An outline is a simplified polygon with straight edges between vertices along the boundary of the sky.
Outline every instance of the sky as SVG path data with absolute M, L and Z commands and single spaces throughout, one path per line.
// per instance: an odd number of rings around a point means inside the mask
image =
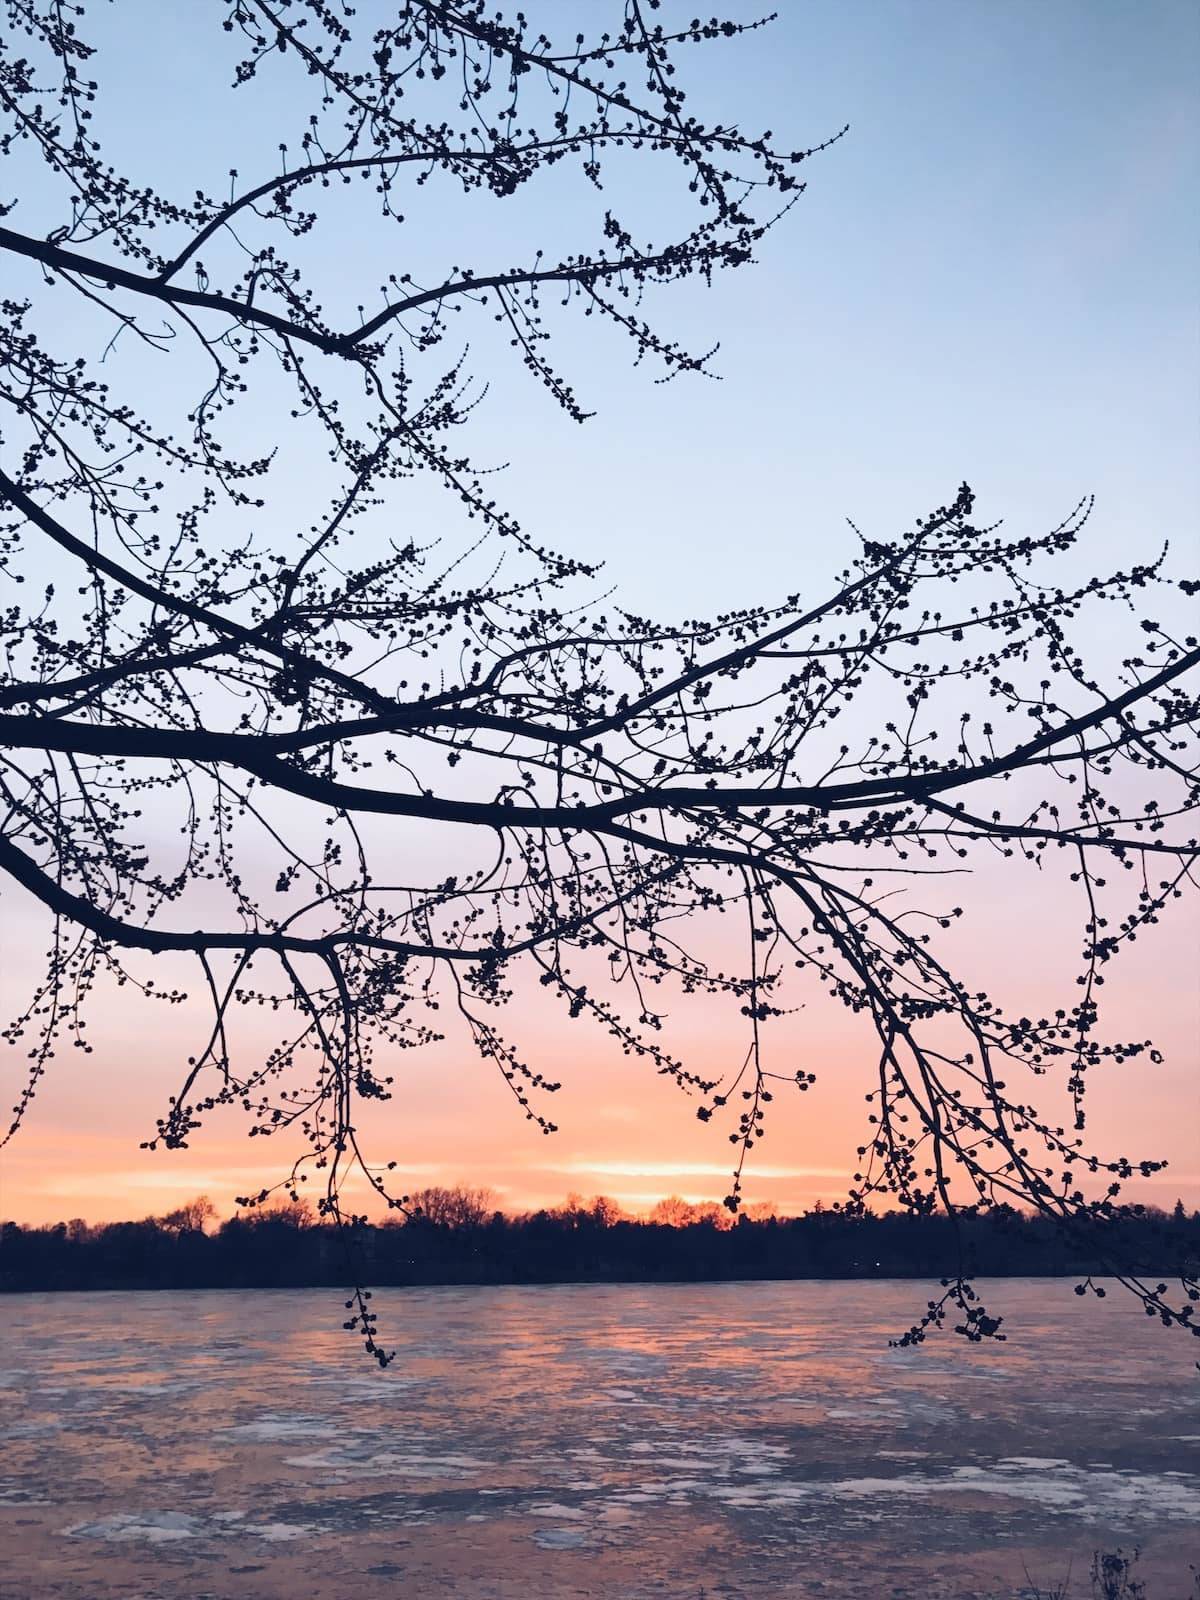
M 1095 567 L 1142 557 L 1169 539 L 1177 568 L 1196 567 L 1200 497 L 1196 378 L 1200 348 L 1200 11 L 1172 0 L 914 0 L 790 3 L 774 27 L 691 58 L 696 109 L 771 128 L 784 145 L 815 145 L 848 123 L 848 135 L 806 167 L 809 188 L 751 270 L 658 302 L 658 321 L 695 348 L 720 341 L 715 380 L 654 385 L 612 338 L 571 324 L 557 355 L 595 418 L 571 425 L 514 364 L 496 378 L 472 425 L 475 454 L 507 465 L 499 490 L 530 532 L 573 555 L 605 557 L 604 581 L 631 610 L 692 616 L 819 586 L 851 553 L 844 519 L 885 536 L 972 482 L 982 516 L 1041 532 L 1087 493 L 1098 499 L 1083 560 Z M 663 1082 L 529 1002 L 523 1019 L 540 1064 L 564 1070 L 554 1139 L 539 1138 L 503 1099 L 503 1086 L 454 1041 L 407 1068 L 405 1096 L 372 1130 L 414 1185 L 460 1181 L 491 1187 L 510 1209 L 603 1191 L 636 1211 L 667 1193 L 717 1199 L 728 1189 L 728 1149 Z M 206 1190 L 222 1211 L 263 1176 L 262 1157 L 232 1122 L 213 1122 L 186 1153 L 140 1152 L 186 1048 L 171 1021 L 110 996 L 93 1026 L 94 1056 L 61 1061 L 0 1170 L 0 1214 L 36 1221 L 145 1215 Z M 124 0 L 95 17 L 114 92 L 97 119 L 108 148 L 148 176 L 222 173 L 232 151 L 246 179 L 269 157 L 271 123 L 214 118 L 201 90 L 220 73 L 225 42 L 207 7 Z M 1200 1019 L 1194 982 L 1200 935 L 1194 907 L 1155 930 L 1109 986 L 1113 1031 L 1155 1034 L 1167 1064 L 1106 1075 L 1095 1096 L 1095 1140 L 1172 1160 L 1170 1171 L 1141 1198 L 1200 1205 Z M 847 1019 L 813 1012 L 794 1021 L 794 1051 L 821 1068 L 815 1092 L 781 1111 L 751 1173 L 746 1194 L 792 1210 L 844 1193 L 859 1138 L 867 1043 Z M 963 959 L 1021 1007 L 1050 992 L 1076 940 L 1062 907 L 1045 905 L 1030 931 L 1026 885 L 991 877 L 973 889 Z M 5 896 L 3 991 L 9 1011 L 38 960 L 27 911 Z M 709 1015 L 676 1022 L 701 1056 L 731 1048 Z M 564 199 L 553 190 L 529 200 L 522 226 L 562 226 Z M 470 241 L 507 257 L 506 215 L 497 208 Z M 349 236 L 317 268 L 343 275 L 369 243 Z M 455 238 L 456 219 L 429 200 L 430 238 Z M 2 1084 L 19 1085 L 22 1061 L 8 1058 Z M 578 9 L 595 26 L 601 0 Z

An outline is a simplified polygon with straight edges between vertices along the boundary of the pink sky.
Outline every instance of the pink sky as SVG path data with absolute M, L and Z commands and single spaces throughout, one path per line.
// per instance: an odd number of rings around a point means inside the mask
M 665 1194 L 717 1201 L 728 1191 L 731 1153 L 727 1126 L 697 1121 L 694 1104 L 645 1062 L 625 1058 L 596 1027 L 568 1019 L 537 990 L 501 1018 L 509 1036 L 525 1046 L 532 1066 L 562 1080 L 563 1089 L 543 1106 L 561 1130 L 548 1138 L 525 1121 L 498 1073 L 453 1032 L 441 1046 L 405 1053 L 387 1066 L 397 1073 L 397 1098 L 361 1121 L 373 1157 L 397 1160 L 400 1189 L 459 1182 L 490 1187 L 504 1209 L 519 1210 L 559 1201 L 570 1191 L 609 1194 L 631 1211 L 645 1210 Z M 141 1151 L 199 1033 L 200 1013 L 142 1003 L 126 990 L 100 994 L 93 1012 L 91 1056 L 65 1050 L 52 1065 L 26 1125 L 1 1158 L 0 1214 L 33 1223 L 78 1216 L 99 1220 L 157 1214 L 203 1191 L 228 1215 L 237 1195 L 280 1177 L 297 1148 L 246 1137 L 234 1112 L 215 1113 L 185 1152 Z M 1154 1037 L 1167 1059 L 1158 1067 L 1142 1058 L 1093 1073 L 1088 1140 L 1099 1153 L 1170 1160 L 1166 1173 L 1128 1187 L 1124 1198 L 1200 1207 L 1200 1014 L 1194 981 L 1197 923 L 1186 905 L 1117 963 L 1104 993 L 1108 1036 Z M 873 1071 L 872 1037 L 860 1021 L 826 1000 L 778 1023 L 773 1062 L 780 1071 L 813 1070 L 819 1082 L 803 1096 L 783 1089 L 772 1109 L 767 1137 L 747 1168 L 746 1197 L 794 1211 L 844 1196 L 865 1130 L 863 1096 Z M 982 879 L 967 903 L 975 911 L 954 945 L 962 971 L 1012 1006 L 1037 1009 L 1070 993 L 1077 941 L 1065 906 L 1029 904 L 995 877 Z M 744 1019 L 712 1002 L 696 1000 L 667 1021 L 668 1040 L 691 1067 L 716 1076 L 742 1054 Z M 37 943 L 15 937 L 26 917 L 4 917 L 5 968 L 10 996 Z M 2 1082 L 9 1095 L 19 1087 L 24 1061 L 7 1056 Z M 1047 1111 L 1055 1103 L 1052 1091 L 1039 1081 L 1036 1102 Z

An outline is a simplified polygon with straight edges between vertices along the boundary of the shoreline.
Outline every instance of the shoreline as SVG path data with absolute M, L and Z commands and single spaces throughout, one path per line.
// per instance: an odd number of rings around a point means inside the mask
M 370 1275 L 372 1290 L 479 1289 L 544 1289 L 574 1287 L 694 1287 L 761 1284 L 877 1283 L 883 1285 L 922 1282 L 939 1284 L 955 1279 L 935 1272 L 910 1271 L 901 1273 L 743 1274 L 711 1277 L 659 1276 L 563 1276 L 551 1278 L 489 1278 L 443 1277 L 401 1282 Z M 350 1280 L 329 1277 L 318 1280 L 184 1283 L 156 1281 L 133 1281 L 90 1283 L 45 1283 L 10 1285 L 0 1281 L 0 1296 L 12 1297 L 53 1293 L 78 1294 L 164 1293 L 310 1292 L 341 1291 L 351 1286 Z M 1050 1282 L 1074 1283 L 1085 1277 L 1103 1285 L 1121 1282 L 1113 1273 L 1086 1272 L 1080 1271 L 1028 1271 L 963 1273 L 963 1280 L 971 1283 Z M 1170 1268 L 1141 1268 L 1140 1275 L 1156 1277 L 1173 1275 Z

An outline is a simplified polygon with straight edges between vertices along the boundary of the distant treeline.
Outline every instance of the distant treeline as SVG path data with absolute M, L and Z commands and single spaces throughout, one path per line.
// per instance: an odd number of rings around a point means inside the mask
M 242 1213 L 210 1231 L 213 1208 L 203 1199 L 165 1217 L 93 1226 L 78 1220 L 45 1227 L 0 1223 L 0 1290 L 341 1286 L 354 1277 L 378 1286 L 453 1284 L 523 1284 L 568 1281 L 711 1281 L 741 1279 L 940 1277 L 962 1272 L 982 1276 L 1097 1276 L 1111 1273 L 1114 1262 L 1148 1276 L 1172 1276 L 1200 1265 L 1200 1213 L 1127 1206 L 1070 1237 L 1044 1219 L 1001 1207 L 955 1219 L 894 1213 L 856 1215 L 820 1207 L 798 1217 L 777 1217 L 764 1210 L 727 1224 L 717 1209 L 667 1201 L 646 1221 L 625 1218 L 610 1200 L 577 1201 L 517 1218 L 491 1208 L 478 1190 L 429 1190 L 420 1216 L 351 1229 L 352 1257 L 336 1227 L 314 1221 L 308 1207 L 291 1203 Z

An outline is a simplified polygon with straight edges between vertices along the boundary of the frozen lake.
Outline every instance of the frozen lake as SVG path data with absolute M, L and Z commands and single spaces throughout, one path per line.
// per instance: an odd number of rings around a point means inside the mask
M 6 1553 L 0 1583 L 5 1600 L 277 1600 L 342 1600 L 349 1595 L 516 1600 L 777 1597 L 1013 1597 L 1073 1574 L 1072 1595 L 1086 1596 L 1092 1550 L 1140 1543 L 1149 1600 L 1179 1600 L 1193 1593 L 1189 1564 L 1200 1560 L 1200 1391 L 1195 1342 L 1153 1326 L 1116 1292 L 1103 1303 L 1078 1301 L 1067 1282 L 988 1284 L 988 1310 L 1005 1313 L 1008 1344 L 974 1347 L 945 1333 L 915 1351 L 888 1349 L 928 1296 L 923 1283 L 767 1283 L 393 1290 L 376 1294 L 383 1338 L 400 1356 L 381 1374 L 341 1329 L 342 1301 L 334 1291 L 77 1294 L 0 1298 L 0 1517 Z

